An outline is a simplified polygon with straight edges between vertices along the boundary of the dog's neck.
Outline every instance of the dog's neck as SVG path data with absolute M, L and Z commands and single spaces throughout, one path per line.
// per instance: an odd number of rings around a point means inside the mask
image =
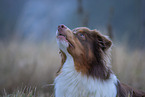
M 117 93 L 116 84 L 117 84 L 117 80 L 116 76 L 112 73 L 110 76 L 110 78 L 106 80 L 102 80 L 98 78 L 94 78 L 91 76 L 82 75 L 81 72 L 78 72 L 75 70 L 74 61 L 71 55 L 67 54 L 67 57 L 65 62 L 61 70 L 61 73 L 56 77 L 55 81 L 55 85 L 56 93 L 55 92 L 56 97 L 116 97 Z

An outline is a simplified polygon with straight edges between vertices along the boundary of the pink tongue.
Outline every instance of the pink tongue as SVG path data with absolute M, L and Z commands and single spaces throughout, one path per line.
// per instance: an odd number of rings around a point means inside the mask
M 64 40 L 68 42 L 64 36 L 59 36 L 57 37 L 61 40 Z
M 58 39 L 63 40 L 69 43 L 69 45 L 73 47 L 68 41 L 69 40 L 65 40 L 67 39 L 63 36 L 58 36 Z

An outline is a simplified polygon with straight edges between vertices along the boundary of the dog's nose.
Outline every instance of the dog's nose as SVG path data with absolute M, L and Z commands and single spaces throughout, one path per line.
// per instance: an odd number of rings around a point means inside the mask
M 63 24 L 62 24 L 58 26 L 58 30 L 62 29 L 66 29 L 67 27 Z

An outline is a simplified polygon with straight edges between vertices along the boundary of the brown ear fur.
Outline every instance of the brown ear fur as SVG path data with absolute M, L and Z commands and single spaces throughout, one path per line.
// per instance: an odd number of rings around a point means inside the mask
M 102 50 L 106 50 L 110 48 L 112 44 L 112 41 L 110 40 L 106 37 L 100 34 L 97 35 L 97 40 L 99 44 L 102 49 Z

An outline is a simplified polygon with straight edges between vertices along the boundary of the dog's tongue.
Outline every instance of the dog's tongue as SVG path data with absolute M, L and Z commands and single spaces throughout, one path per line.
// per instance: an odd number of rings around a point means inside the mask
M 57 37 L 61 40 L 66 40 L 64 41 L 68 42 L 64 36 L 59 36 Z
M 65 36 L 60 36 L 62 35 L 58 36 L 57 36 L 59 40 L 63 40 L 67 42 L 69 45 L 73 47 L 74 46 L 70 43 L 68 41 Z

